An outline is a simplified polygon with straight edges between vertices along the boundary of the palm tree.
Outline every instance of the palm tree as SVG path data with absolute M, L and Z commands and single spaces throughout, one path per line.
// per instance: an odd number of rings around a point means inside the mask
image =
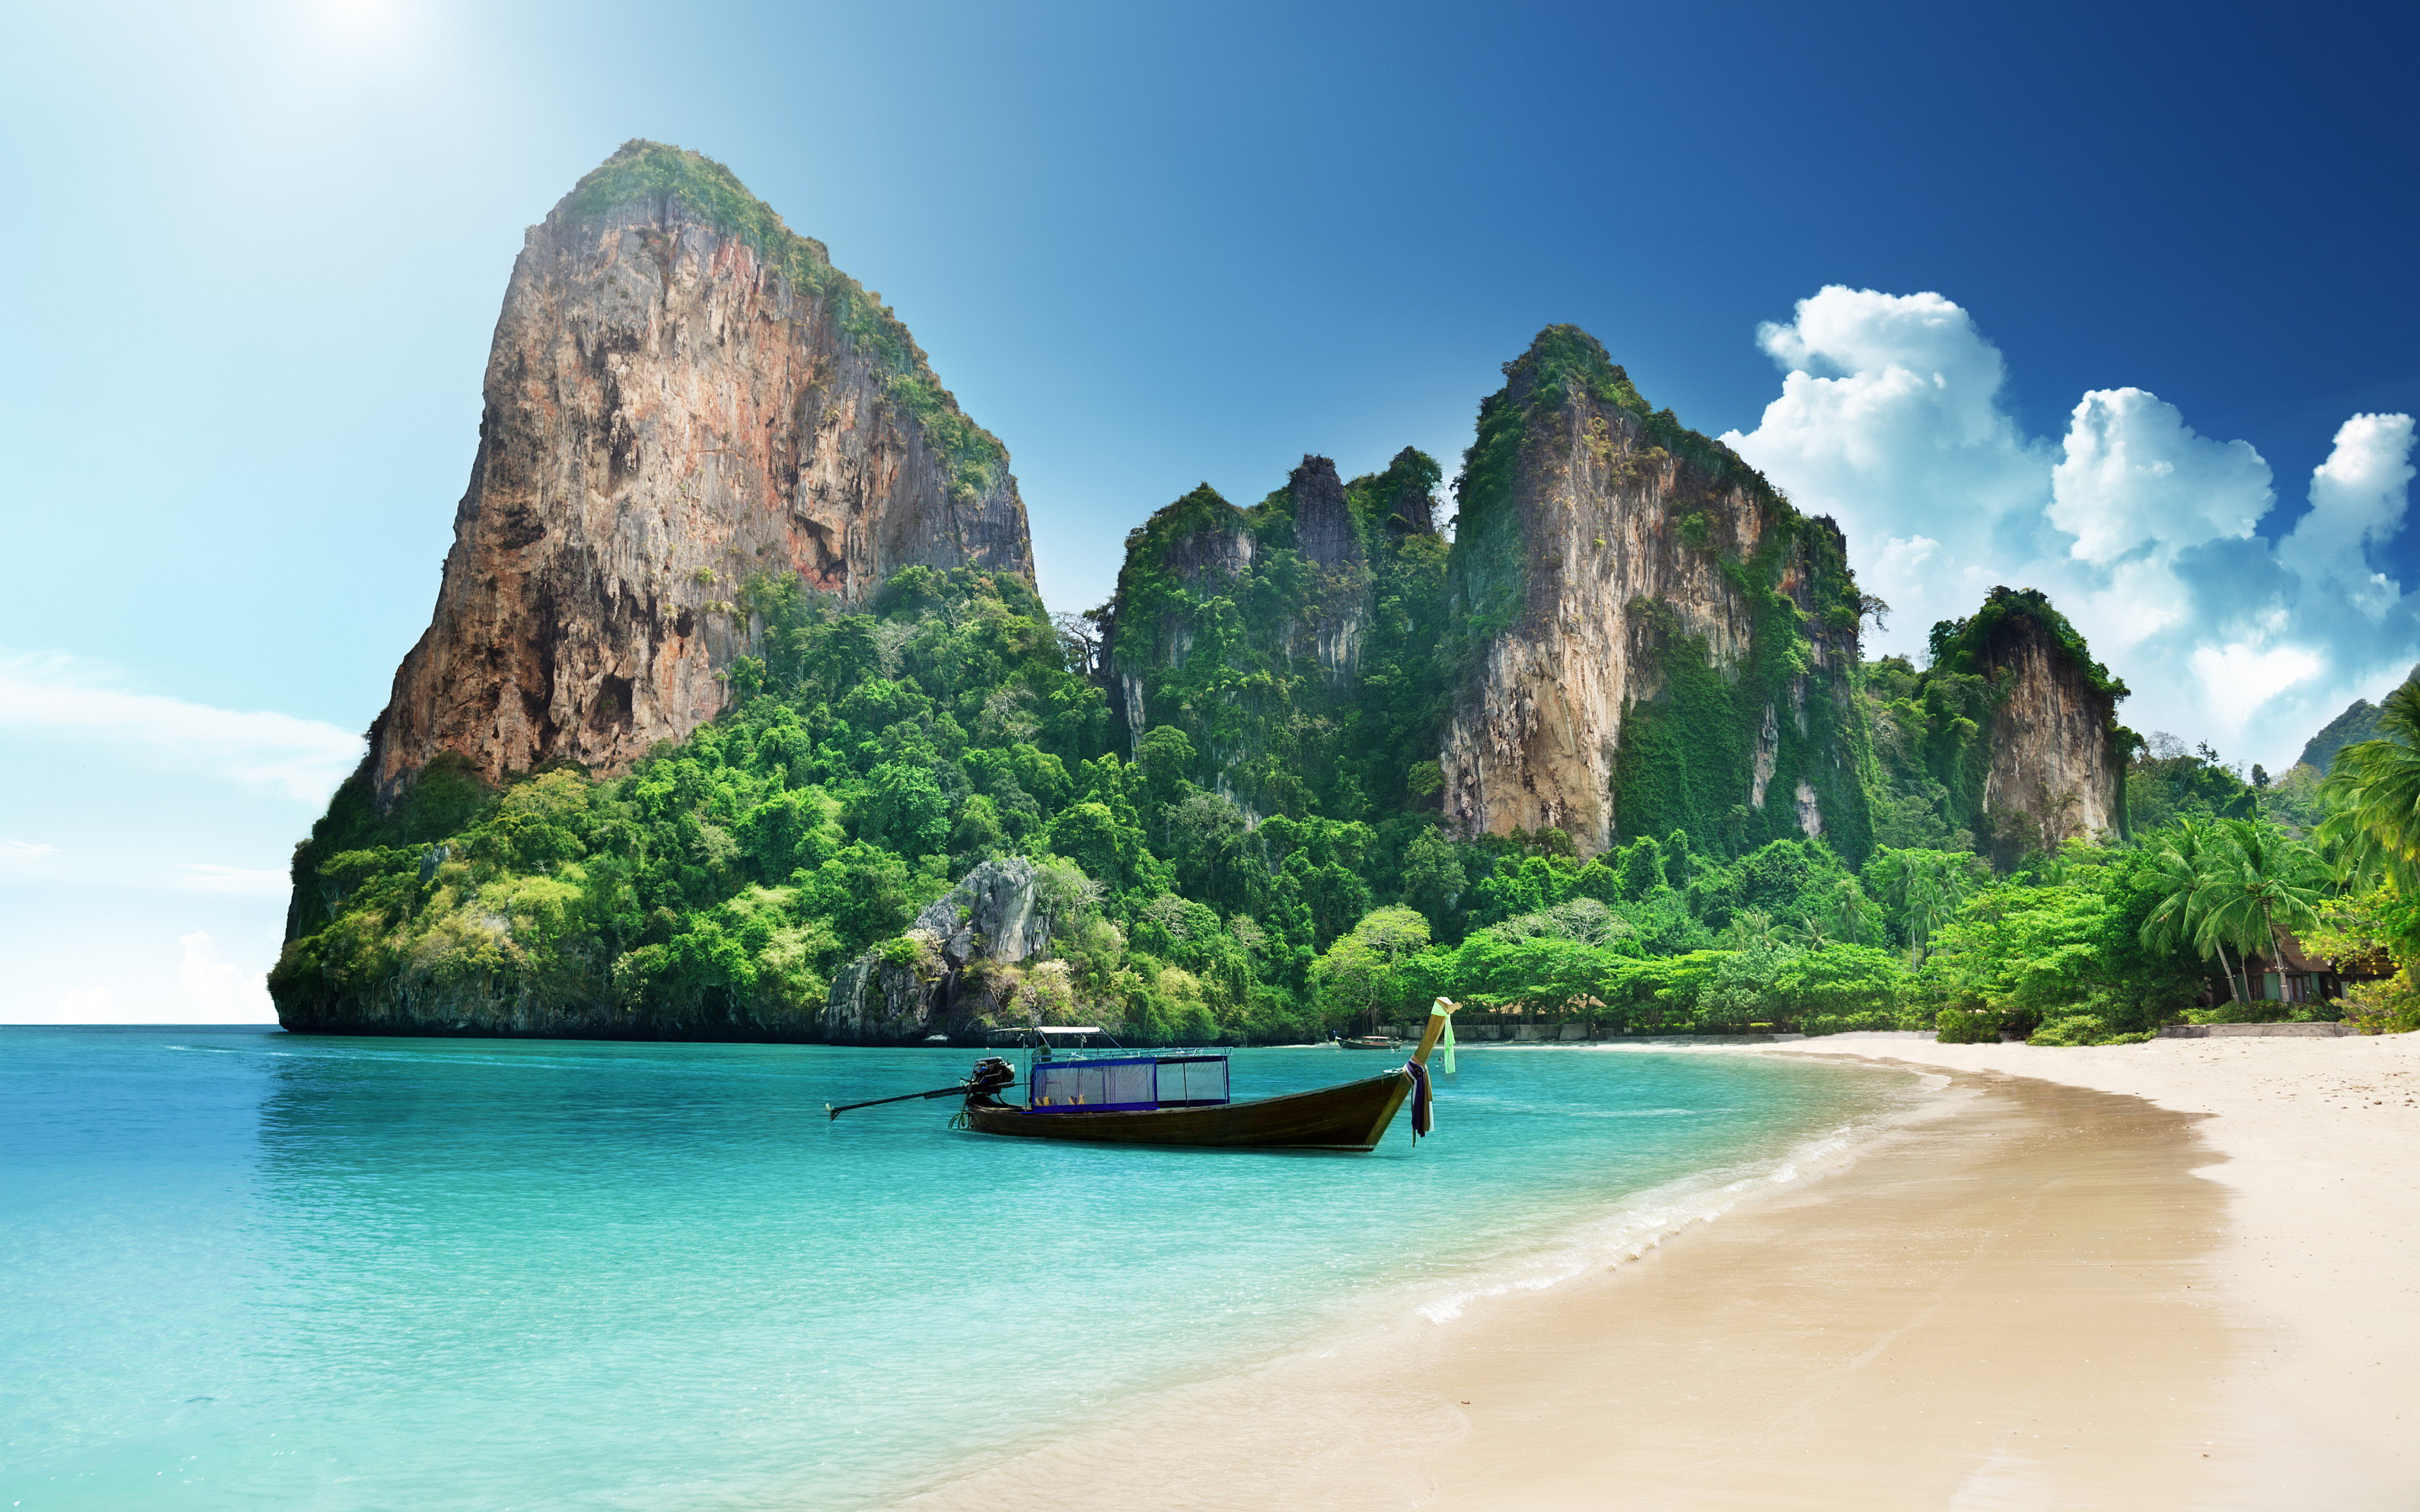
M 1899 864 L 1885 884 L 1888 900 L 1901 914 L 1911 966 L 1920 964 L 1937 929 L 1951 918 L 1976 886 L 1974 858 L 1963 853 L 1927 851 L 1902 851 L 1895 854 Z
M 1738 913 L 1721 936 L 1721 944 L 1733 950 L 1772 952 L 1785 942 L 1770 916 L 1761 910 L 1746 909 Z
M 2240 961 L 2257 949 L 2266 950 L 2282 970 L 2288 935 L 2313 930 L 2329 886 L 2326 869 L 2316 853 L 2265 822 L 2231 818 L 2219 823 L 2216 846 L 2205 847 L 2195 896 L 2198 918 L 2194 939 L 2206 952 L 2216 948 L 2224 965 L 2224 947 L 2233 944 Z M 2248 963 L 2244 989 L 2238 1001 L 2248 995 Z
M 2192 944 L 2206 960 L 2214 952 L 2198 938 L 2207 899 L 2206 887 L 2209 857 L 2216 849 L 2211 825 L 2187 817 L 2177 822 L 2172 833 L 2150 854 L 2154 887 L 2162 895 L 2137 933 L 2145 949 L 2156 950 Z M 2226 979 L 2231 997 L 2240 1002 L 2244 995 L 2221 944 L 2215 953 Z
M 2336 852 L 2339 874 L 2348 879 L 2387 878 L 2407 894 L 2420 889 L 2420 679 L 2407 682 L 2388 695 L 2380 709 L 2380 738 L 2350 745 L 2339 751 L 2319 791 L 2330 812 L 2319 826 L 2319 839 Z
M 1863 944 L 1869 939 L 1872 931 L 1872 906 L 1863 888 L 1854 878 L 1843 877 L 1833 888 L 1824 910 L 1830 933 L 1840 941 Z

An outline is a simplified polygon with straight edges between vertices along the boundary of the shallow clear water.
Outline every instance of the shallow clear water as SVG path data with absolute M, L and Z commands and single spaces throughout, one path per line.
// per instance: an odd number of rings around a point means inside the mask
M 52 1509 L 851 1508 L 871 1506 L 986 1449 L 1077 1425 L 1140 1392 L 1266 1356 L 1375 1306 L 1402 1308 L 1512 1273 L 1640 1193 L 1768 1170 L 1793 1147 L 1880 1107 L 1883 1080 L 1828 1066 L 1745 1058 L 1468 1046 L 1441 1088 L 1438 1134 L 1414 1149 L 1406 1122 L 1372 1156 L 1094 1149 L 950 1133 L 946 1101 L 822 1118 L 822 1103 L 944 1085 L 964 1072 L 966 1053 L 808 1047 L 318 1039 L 257 1030 L 0 1028 L 0 1506 Z M 1365 1053 L 1311 1049 L 1239 1052 L 1236 1095 L 1267 1095 L 1373 1073 L 1391 1061 Z

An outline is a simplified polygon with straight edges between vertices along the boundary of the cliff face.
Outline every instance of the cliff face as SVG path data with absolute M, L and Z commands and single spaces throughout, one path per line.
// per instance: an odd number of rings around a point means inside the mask
M 1556 326 L 1508 369 L 1509 385 L 1486 403 L 1460 487 L 1463 511 L 1450 570 L 1461 664 L 1441 751 L 1445 815 L 1464 835 L 1558 828 L 1586 856 L 1631 837 L 1679 828 L 1740 848 L 1784 835 L 1824 836 L 1854 860 L 1868 838 L 1857 756 L 1862 733 L 1849 684 L 1857 657 L 1857 597 L 1836 527 L 1799 516 L 1731 454 L 1649 409 L 1592 337 Z
M 1197 778 L 1255 814 L 1316 812 L 1355 819 L 1407 802 L 1415 765 L 1434 771 L 1429 717 L 1446 548 L 1433 526 L 1436 463 L 1407 448 L 1384 471 L 1344 482 L 1328 457 L 1307 455 L 1282 486 L 1250 508 L 1236 508 L 1205 485 L 1159 511 L 1132 534 L 1106 625 L 1103 664 L 1130 742 L 1160 724 L 1185 731 L 1202 764 Z
M 338 992 L 320 980 L 311 991 L 280 993 L 280 1023 L 291 1032 L 421 1036 L 913 1044 L 938 1033 L 978 1043 L 985 1029 L 1007 1023 L 1029 974 L 1061 969 L 1043 960 L 1051 939 L 1032 861 L 1011 858 L 985 862 L 920 913 L 897 943 L 913 950 L 869 951 L 837 972 L 827 1001 L 804 1000 L 770 982 L 751 993 L 720 988 L 632 1000 L 614 993 L 605 963 L 581 961 L 569 971 L 426 974 L 407 969 Z M 499 953 L 509 951 L 510 919 L 484 919 Z M 423 870 L 432 872 L 447 859 L 442 846 L 427 851 Z
M 2007 692 L 1993 723 L 1983 800 L 2004 864 L 2013 864 L 2028 847 L 2053 853 L 2069 839 L 2113 839 L 2121 827 L 2124 767 L 2109 738 L 2116 705 L 2030 621 L 2020 621 L 2026 627 L 1998 649 L 1995 664 L 2007 675 Z
M 1586 856 L 1633 836 L 1685 829 L 1699 841 L 1735 852 L 1781 836 L 1824 837 L 1854 861 L 1869 848 L 1863 709 L 1854 696 L 1859 599 L 1832 522 L 1802 517 L 1729 451 L 1651 410 L 1592 337 L 1556 326 L 1508 369 L 1508 387 L 1487 402 L 1459 486 L 1461 528 L 1449 556 L 1434 530 L 1435 464 L 1407 451 L 1384 473 L 1341 485 L 1326 458 L 1307 458 L 1282 489 L 1246 511 L 1199 488 L 1134 532 L 1110 616 L 1107 665 L 1130 734 L 1165 723 L 1185 730 L 1218 786 L 1249 809 L 1357 819 L 1436 806 L 1462 836 L 1558 828 Z
M 2127 691 L 2092 660 L 2081 639 L 2040 594 L 1997 588 L 1976 617 L 1949 628 L 1944 660 L 1984 676 L 1992 692 L 1978 832 L 1988 837 L 1993 860 L 2004 867 L 2017 865 L 2030 852 L 2054 852 L 2070 839 L 2112 840 L 2123 832 L 2125 759 L 2130 736 L 2117 725 L 2116 703 Z
M 487 369 L 479 446 L 430 627 L 397 670 L 391 703 L 372 729 L 369 773 L 382 810 L 441 752 L 457 752 L 487 781 L 563 758 L 613 775 L 659 741 L 679 739 L 720 712 L 727 695 L 717 675 L 752 643 L 737 593 L 756 575 L 785 576 L 853 602 L 903 565 L 975 566 L 1032 578 L 1028 526 L 1004 448 L 962 415 L 904 329 L 874 297 L 832 268 L 820 244 L 791 233 L 719 165 L 672 147 L 632 142 L 584 180 L 527 238 L 508 287 Z

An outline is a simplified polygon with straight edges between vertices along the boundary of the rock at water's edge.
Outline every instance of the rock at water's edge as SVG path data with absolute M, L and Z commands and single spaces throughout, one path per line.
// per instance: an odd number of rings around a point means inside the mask
M 1031 860 L 1016 857 L 984 862 L 949 892 L 921 912 L 904 937 L 916 948 L 912 962 L 901 951 L 870 950 L 835 975 L 824 1036 L 834 1043 L 912 1044 L 938 1034 L 963 1041 L 1001 1021 L 1016 986 L 1015 973 L 998 968 L 1019 966 L 1046 950 L 1050 936 L 1038 888 L 1039 871 Z

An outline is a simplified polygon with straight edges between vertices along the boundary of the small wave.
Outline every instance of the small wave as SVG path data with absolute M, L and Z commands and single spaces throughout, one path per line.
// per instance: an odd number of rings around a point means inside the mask
M 1618 1119 L 1668 1117 L 1699 1117 L 1710 1113 L 1732 1111 L 1729 1109 L 1663 1108 L 1630 1109 L 1589 1109 L 1565 1106 L 1518 1103 L 1487 1097 L 1465 1095 L 1457 1098 L 1457 1103 L 1484 1103 L 1491 1113 L 1534 1115 L 1558 1118 L 1590 1119 Z
M 1580 1225 L 1545 1248 L 1500 1260 L 1480 1274 L 1464 1276 L 1444 1293 L 1411 1303 L 1412 1313 L 1435 1324 L 1459 1318 L 1473 1301 L 1543 1289 L 1637 1260 L 1690 1227 L 1716 1221 L 1760 1196 L 1847 1169 L 1875 1138 L 1919 1115 L 1929 1085 L 1914 1096 L 1898 1099 L 1870 1117 L 1851 1121 L 1767 1157 L 1726 1165 L 1631 1195 L 1605 1215 Z M 1636 1116 L 1655 1110 L 1614 1110 L 1595 1116 Z

